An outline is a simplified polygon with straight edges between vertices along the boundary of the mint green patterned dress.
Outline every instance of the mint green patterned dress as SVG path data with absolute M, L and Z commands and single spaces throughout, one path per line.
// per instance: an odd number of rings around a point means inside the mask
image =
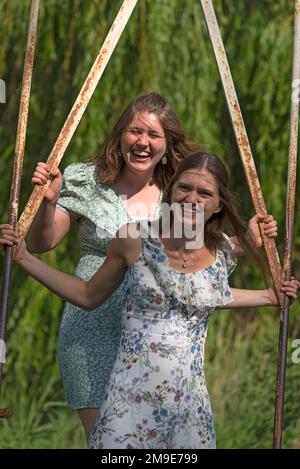
M 122 304 L 122 286 L 101 307 L 89 312 L 83 310 L 68 303 L 65 304 L 58 340 L 58 361 L 67 400 L 70 407 L 75 409 L 86 408 L 99 408 L 117 354 L 121 332 L 120 315 Z M 82 279 L 88 280 L 104 262 L 112 238 L 121 226 L 132 221 L 120 197 L 117 192 L 114 184 L 102 184 L 98 177 L 98 169 L 94 164 L 76 163 L 69 166 L 65 169 L 63 186 L 58 203 L 58 207 L 66 212 L 76 216 L 80 234 L 80 258 L 75 274 Z

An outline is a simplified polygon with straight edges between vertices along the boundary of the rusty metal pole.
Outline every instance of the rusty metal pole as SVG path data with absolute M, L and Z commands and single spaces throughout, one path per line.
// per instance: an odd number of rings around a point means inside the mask
M 267 214 L 267 211 L 259 181 L 248 138 L 231 73 L 219 28 L 213 5 L 211 0 L 201 0 L 201 3 L 213 48 L 222 82 L 239 150 L 244 170 L 256 212 L 262 214 Z M 282 271 L 276 245 L 274 240 L 267 237 L 262 233 L 263 243 L 269 263 L 275 289 L 280 303 L 282 303 L 282 296 L 280 292 L 280 288 L 282 277 Z
M 72 108 L 56 141 L 47 161 L 50 171 L 57 168 L 76 129 L 98 83 L 113 52 L 138 0 L 125 0 L 123 3 L 94 63 Z M 51 181 L 49 179 L 48 183 L 42 186 L 35 186 L 24 210 L 17 224 L 17 233 L 20 241 L 25 237 L 30 227 L 36 213 L 42 201 Z
M 9 210 L 8 223 L 15 228 L 17 223 L 19 201 L 24 155 L 28 114 L 31 85 L 35 46 L 37 25 L 39 8 L 39 0 L 32 0 L 31 5 L 28 29 L 26 52 L 25 56 L 19 114 L 16 141 L 12 181 Z M 7 320 L 10 285 L 13 247 L 6 246 L 4 257 L 3 280 L 1 290 L 1 307 L 0 340 L 0 389 L 2 384 L 3 372 L 3 365 L 5 362 L 6 349 L 5 336 Z M 7 409 L 0 409 L 0 417 L 10 418 L 11 414 Z
M 294 23 L 293 67 L 292 72 L 291 97 L 290 132 L 289 154 L 287 182 L 286 215 L 285 234 L 284 275 L 286 280 L 290 280 L 291 276 L 292 250 L 293 233 L 295 206 L 296 190 L 297 159 L 298 139 L 299 104 L 300 92 L 300 0 L 295 0 Z M 284 304 L 280 319 L 279 347 L 278 356 L 275 406 L 273 444 L 273 448 L 277 449 L 281 448 L 284 402 L 286 366 L 288 335 L 289 308 L 290 304 L 289 298 L 285 294 L 284 299 Z

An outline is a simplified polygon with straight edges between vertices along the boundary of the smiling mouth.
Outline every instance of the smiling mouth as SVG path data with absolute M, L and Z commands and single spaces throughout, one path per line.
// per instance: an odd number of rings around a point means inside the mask
M 195 214 L 200 213 L 201 209 L 201 204 L 197 204 L 197 206 L 192 208 L 188 207 L 187 204 L 180 204 L 182 212 L 186 214 Z M 188 205 L 190 205 L 189 203 Z
M 142 161 L 144 161 L 150 158 L 152 156 L 149 153 L 145 152 L 140 152 L 132 150 L 131 153 L 134 157 L 136 159 Z

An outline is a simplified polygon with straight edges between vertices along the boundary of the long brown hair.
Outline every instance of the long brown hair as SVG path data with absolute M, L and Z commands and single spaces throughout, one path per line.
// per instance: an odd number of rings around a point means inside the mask
M 229 179 L 227 170 L 224 164 L 216 155 L 203 152 L 197 152 L 186 157 L 178 166 L 164 193 L 162 201 L 170 205 L 172 202 L 172 189 L 181 174 L 186 171 L 196 169 L 200 170 L 204 169 L 210 172 L 214 177 L 218 186 L 221 209 L 218 213 L 214 213 L 206 223 L 204 229 L 204 241 L 206 246 L 209 250 L 213 251 L 224 242 L 223 231 L 225 222 L 230 224 L 234 235 L 247 256 L 255 260 L 262 271 L 263 275 L 266 281 L 266 266 L 264 261 L 257 252 L 252 234 L 247 228 L 246 222 L 242 220 L 237 208 L 236 198 L 229 188 L 228 183 Z
M 110 135 L 103 144 L 102 152 L 92 161 L 99 166 L 99 175 L 101 182 L 105 183 L 110 182 L 114 182 L 120 174 L 124 166 L 124 159 L 122 155 L 120 143 L 121 137 L 123 133 L 130 124 L 137 113 L 145 112 L 154 113 L 157 117 L 164 131 L 166 140 L 166 150 L 167 164 L 158 163 L 154 170 L 153 181 L 160 189 L 164 188 L 171 178 L 180 161 L 190 153 L 200 150 L 200 146 L 190 142 L 186 134 L 182 128 L 178 116 L 164 97 L 157 93 L 152 92 L 141 94 L 131 101 L 126 108 L 113 128 Z

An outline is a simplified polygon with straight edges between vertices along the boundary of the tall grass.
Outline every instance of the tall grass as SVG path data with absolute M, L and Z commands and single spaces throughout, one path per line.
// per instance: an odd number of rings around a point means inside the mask
M 221 84 L 199 2 L 194 0 L 140 0 L 64 157 L 62 168 L 74 161 L 83 161 L 98 152 L 100 145 L 127 102 L 139 92 L 153 90 L 160 92 L 173 104 L 191 137 L 202 144 L 205 150 L 217 153 L 224 159 L 231 173 L 233 191 L 239 193 L 241 211 L 246 219 L 253 215 L 253 208 L 239 158 Z M 279 222 L 278 247 L 282 250 L 284 229 L 291 70 L 293 31 L 293 0 L 246 0 L 235 2 L 231 0 L 215 0 L 215 6 L 267 205 Z M 76 415 L 67 410 L 56 362 L 56 341 L 62 310 L 61 301 L 14 267 L 7 338 L 8 349 L 5 381 L 0 406 L 10 405 L 14 412 L 13 421 L 0 421 L 0 446 L 4 448 L 20 447 L 85 447 L 84 437 Z M 271 447 L 278 333 L 278 311 L 258 311 L 216 312 L 211 321 L 206 350 L 207 379 L 216 418 L 219 447 Z M 117 12 L 122 1 L 49 0 L 41 2 L 21 200 L 22 208 L 31 192 L 30 177 L 37 162 L 46 159 Z M 7 90 L 7 104 L 0 104 L 0 175 L 1 187 L 0 220 L 6 221 L 11 179 L 11 175 L 30 0 L 0 0 L 0 78 L 5 79 Z M 292 364 L 289 352 L 288 363 L 284 441 L 284 447 L 299 447 L 299 405 L 297 386 L 300 376 L 300 365 Z M 78 258 L 78 237 L 72 232 L 56 250 L 41 257 L 51 264 L 71 273 Z M 236 287 L 259 288 L 263 286 L 257 271 L 245 261 L 241 263 L 231 282 Z M 300 278 L 300 220 L 296 215 L 295 230 L 294 273 Z M 290 321 L 290 339 L 299 337 L 299 305 L 294 305 Z
M 215 312 L 212 318 L 208 335 L 206 359 L 206 369 L 207 381 L 216 422 L 217 444 L 219 448 L 271 448 L 273 436 L 274 406 L 274 394 L 276 379 L 278 310 L 270 309 L 270 311 L 258 310 L 254 313 L 245 312 Z M 299 367 L 291 361 L 292 352 L 290 339 L 288 351 L 283 448 L 299 448 L 299 441 L 300 416 L 298 399 Z M 294 305 L 291 316 L 294 318 L 297 309 Z

